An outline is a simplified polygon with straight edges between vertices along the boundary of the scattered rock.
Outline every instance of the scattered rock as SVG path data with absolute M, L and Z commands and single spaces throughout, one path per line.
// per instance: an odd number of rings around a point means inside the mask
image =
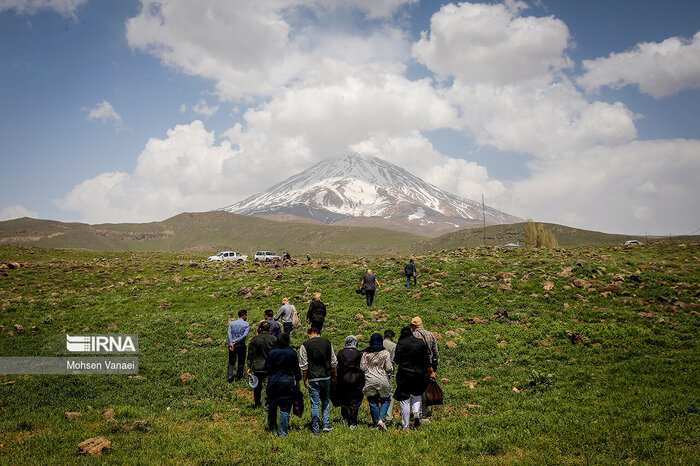
M 22 334 L 26 331 L 25 330 L 23 326 L 18 324 L 14 324 L 13 329 L 14 327 L 14 333 L 17 334 Z
M 503 309 L 498 311 L 492 315 L 491 319 L 506 319 L 509 317 L 508 314 L 507 310 Z
M 458 344 L 453 341 L 449 341 L 445 344 L 450 348 L 453 349 L 457 348 Z
M 204 325 L 200 323 L 196 322 L 193 323 L 189 325 L 191 326 L 194 327 L 204 327 Z
M 517 387 L 513 387 L 512 391 L 516 393 L 520 393 L 520 391 Z
M 184 354 L 188 352 L 188 350 L 183 348 L 178 350 L 181 354 Z
M 185 384 L 189 383 L 195 379 L 196 377 L 192 374 L 188 372 L 184 372 L 180 377 L 180 380 Z
M 581 344 L 584 342 L 583 338 L 581 334 L 577 332 L 572 332 L 568 330 L 564 332 L 564 335 L 570 340 L 572 344 Z
M 598 289 L 601 293 L 610 292 L 618 292 L 623 290 L 623 288 L 619 285 L 615 284 L 611 284 Z
M 451 338 L 458 338 L 459 336 L 460 335 L 456 332 L 451 330 L 449 330 L 445 332 L 445 336 Z
M 444 378 L 444 377 L 440 379 L 442 381 L 440 382 L 449 383 L 450 381 L 450 379 L 448 378 Z
M 546 281 L 543 285 L 544 290 L 549 291 L 553 289 L 554 288 L 554 284 L 550 281 Z
M 65 417 L 68 419 L 76 419 L 80 417 L 82 413 L 78 412 L 65 412 Z
M 360 313 L 357 313 L 354 318 L 354 320 L 364 320 L 364 315 Z
M 109 420 L 114 418 L 114 409 L 112 409 L 110 408 L 103 413 L 103 417 L 105 420 Z
M 412 298 L 415 298 L 413 299 L 418 298 L 419 298 L 423 295 L 419 292 L 414 294 L 413 293 Z
M 116 330 L 118 327 L 119 326 L 115 323 L 113 323 L 108 325 L 107 330 Z
M 498 285 L 498 291 L 504 291 L 502 292 L 508 291 L 512 291 L 512 287 L 510 285 L 503 283 Z
M 470 380 L 468 381 L 464 381 L 461 386 L 468 387 L 471 389 L 474 389 L 478 383 L 478 382 L 474 380 Z
M 148 431 L 152 429 L 148 426 L 148 421 L 146 420 L 142 420 L 144 421 L 136 421 L 133 423 L 122 426 L 121 430 L 124 431 L 136 430 L 143 431 Z
M 469 324 L 481 324 L 486 322 L 487 321 L 479 318 L 471 317 L 469 318 L 467 318 L 465 322 Z
M 7 268 L 12 269 L 18 269 L 21 267 L 20 263 L 12 261 L 6 263 Z
M 638 315 L 642 317 L 649 318 L 653 318 L 654 316 L 654 314 L 649 312 L 638 312 Z
M 498 343 L 499 348 L 500 347 L 508 346 L 507 345 L 508 343 L 504 340 L 503 340 Z
M 656 323 L 657 324 L 662 325 L 666 323 L 665 319 L 661 318 L 659 318 Z
M 466 404 L 465 406 L 470 409 L 478 409 L 483 408 L 483 406 L 476 404 Z
M 90 438 L 82 442 L 78 446 L 78 450 L 79 454 L 101 455 L 103 451 L 111 449 L 111 441 L 107 440 L 103 435 L 98 437 Z

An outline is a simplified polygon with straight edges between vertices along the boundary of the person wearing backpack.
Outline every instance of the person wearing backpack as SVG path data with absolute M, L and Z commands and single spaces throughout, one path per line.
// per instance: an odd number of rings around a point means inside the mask
M 406 264 L 404 270 L 405 274 L 407 277 L 407 283 L 406 288 L 410 288 L 411 277 L 414 281 L 414 286 L 417 285 L 417 270 L 413 259 L 410 259 L 409 263 Z

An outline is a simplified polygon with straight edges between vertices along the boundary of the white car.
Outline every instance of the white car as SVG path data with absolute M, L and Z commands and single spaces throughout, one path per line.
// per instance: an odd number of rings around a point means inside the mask
M 241 262 L 246 261 L 248 256 L 239 253 L 234 251 L 224 251 L 216 255 L 208 257 L 207 261 L 234 261 Z
M 276 260 L 280 260 L 282 258 L 275 253 L 276 252 L 266 251 L 257 251 L 254 256 L 254 260 L 257 261 L 264 261 L 264 262 Z
M 641 243 L 637 240 L 629 240 L 625 242 L 624 245 L 637 245 Z

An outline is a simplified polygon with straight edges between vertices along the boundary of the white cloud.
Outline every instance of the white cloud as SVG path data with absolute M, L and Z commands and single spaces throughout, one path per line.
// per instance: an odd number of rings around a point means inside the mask
M 544 78 L 548 81 L 552 70 L 570 67 L 572 62 L 563 54 L 568 45 L 569 34 L 568 29 L 562 21 L 552 17 L 521 17 L 520 12 L 526 6 L 521 2 L 494 5 L 465 3 L 444 5 L 431 19 L 431 28 L 429 32 L 423 32 L 420 40 L 413 45 L 413 56 L 439 76 L 444 78 L 452 76 L 467 82 L 487 82 L 493 84 L 505 84 Z
M 584 74 L 576 82 L 588 91 L 597 91 L 601 87 L 606 86 L 617 89 L 629 85 L 638 85 L 640 91 L 656 98 L 664 97 L 686 89 L 700 89 L 700 31 L 690 40 L 674 36 L 659 43 L 639 43 L 633 50 L 621 53 L 612 53 L 607 57 L 583 61 Z
M 323 6 L 327 6 L 334 3 L 337 7 L 342 6 L 353 5 L 359 8 L 365 12 L 369 18 L 385 18 L 390 17 L 401 7 L 404 5 L 418 4 L 419 0 L 329 0 L 325 0 L 319 3 Z
M 183 104 L 180 105 L 179 109 L 181 113 L 185 113 L 187 110 L 187 105 L 183 103 Z
M 110 121 L 113 122 L 116 129 L 123 129 L 122 122 L 122 118 L 116 111 L 111 104 L 111 103 L 106 100 L 100 103 L 99 103 L 93 108 L 83 108 L 83 110 L 88 112 L 88 120 L 99 120 L 105 123 Z
M 38 214 L 25 208 L 24 206 L 20 205 L 10 205 L 3 207 L 0 211 L 0 221 L 9 220 L 24 217 L 28 217 L 37 218 Z
M 84 220 L 89 222 L 150 221 L 165 218 L 184 211 L 204 211 L 224 205 L 231 199 L 227 192 L 231 186 L 236 186 L 240 181 L 236 173 L 223 174 L 222 169 L 223 162 L 235 157 L 236 153 L 227 140 L 216 145 L 214 133 L 206 131 L 201 121 L 195 121 L 188 125 L 179 125 L 168 131 L 166 139 L 151 138 L 140 155 L 134 173 L 115 172 L 102 174 L 81 183 L 65 196 L 55 202 L 63 210 L 80 212 Z
M 549 221 L 602 231 L 636 234 L 647 231 L 659 234 L 689 232 L 697 228 L 698 217 L 697 212 L 698 186 L 697 181 L 700 177 L 700 140 L 675 140 L 635 141 L 615 147 L 596 146 L 583 151 L 574 158 L 553 161 L 534 165 L 532 178 L 514 183 L 504 202 L 514 214 L 542 221 Z
M 469 84 L 457 80 L 446 93 L 450 101 L 461 107 L 465 127 L 473 134 L 478 144 L 492 146 L 504 151 L 522 152 L 529 153 L 541 158 L 554 158 L 570 156 L 588 147 L 599 144 L 612 145 L 624 143 L 636 138 L 637 132 L 634 122 L 635 115 L 621 103 L 588 102 L 567 79 L 536 87 L 520 84 L 498 86 L 491 84 Z
M 203 99 L 200 99 L 192 108 L 195 113 L 202 115 L 208 118 L 214 115 L 218 110 L 220 106 L 209 106 L 207 102 Z
M 87 2 L 87 0 L 2 0 L 0 3 L 0 12 L 13 9 L 19 14 L 27 14 L 32 15 L 41 10 L 53 10 L 65 17 L 75 17 L 75 12 L 82 4 Z
M 192 2 L 185 0 L 143 0 L 141 14 L 127 21 L 127 39 L 131 48 L 155 55 L 165 64 L 186 73 L 214 80 L 220 97 L 227 100 L 248 99 L 253 97 L 274 95 L 284 86 L 295 81 L 319 62 L 334 60 L 359 66 L 369 66 L 373 64 L 397 66 L 408 55 L 404 33 L 389 26 L 363 34 L 324 29 L 325 21 L 319 21 L 319 25 L 311 25 L 298 18 L 295 7 L 302 5 L 316 10 L 318 14 L 330 15 L 341 6 L 347 8 L 347 3 L 340 2 L 334 3 L 293 1 L 248 1 L 226 2 L 207 0 Z M 406 2 L 386 0 L 376 4 L 376 10 L 367 2 L 356 0 L 357 5 L 368 5 L 366 11 L 381 15 Z M 300 22 L 304 24 L 293 31 L 289 21 Z

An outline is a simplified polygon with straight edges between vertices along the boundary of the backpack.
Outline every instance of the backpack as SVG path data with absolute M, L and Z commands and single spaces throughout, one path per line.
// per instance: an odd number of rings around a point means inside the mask
M 297 329 L 301 327 L 301 322 L 298 311 L 295 308 L 292 315 L 292 324 L 294 329 Z

